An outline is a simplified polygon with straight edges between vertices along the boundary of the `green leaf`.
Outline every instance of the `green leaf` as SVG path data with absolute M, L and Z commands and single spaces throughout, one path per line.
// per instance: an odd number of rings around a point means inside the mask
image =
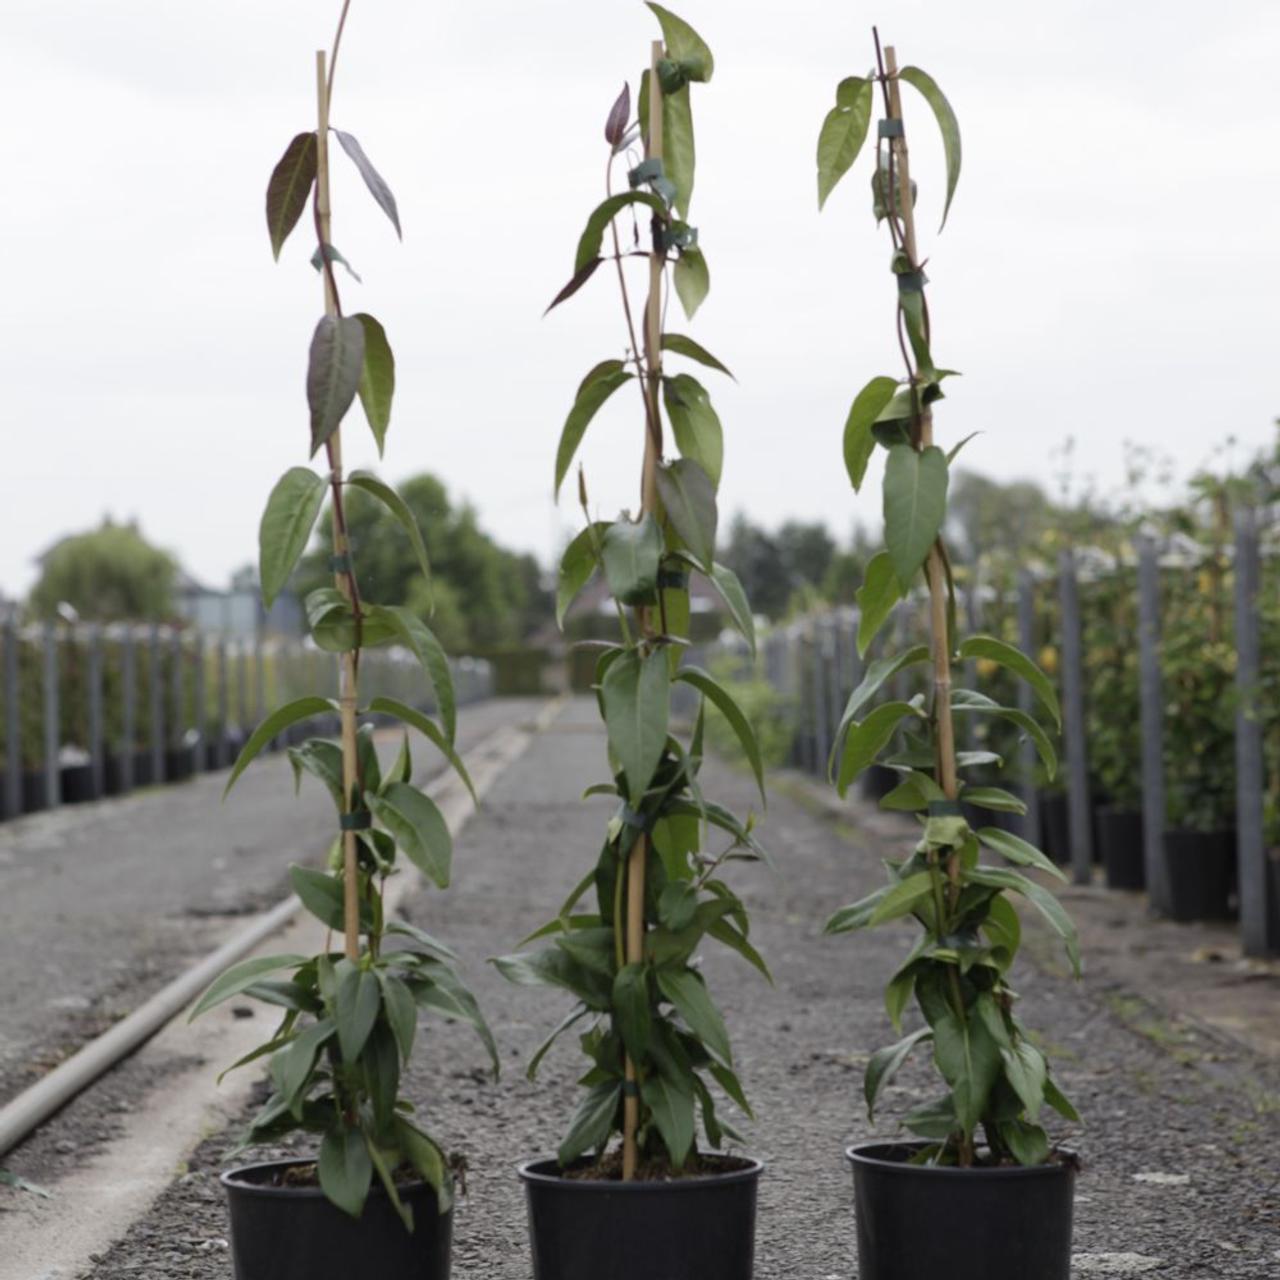
M 544 312 L 544 316 L 557 306 L 575 294 L 588 281 L 603 262 L 603 257 L 595 257 L 584 266 L 575 272 L 566 285 L 560 290 Z
M 473 994 L 450 965 L 439 961 L 425 961 L 417 966 L 417 979 L 413 987 L 416 999 L 421 1006 L 434 1009 L 447 1018 L 464 1021 L 473 1028 L 488 1054 L 494 1079 L 499 1077 L 500 1063 L 496 1042 Z
M 417 1009 L 412 993 L 400 978 L 380 968 L 375 971 L 382 989 L 384 1006 L 386 1010 L 388 1023 L 394 1036 L 403 1061 L 407 1064 L 410 1058 L 417 1027 Z
M 304 607 L 313 640 L 317 646 L 327 652 L 340 653 L 356 648 L 356 629 L 354 615 L 346 596 L 334 587 L 317 588 L 308 593 L 304 601 Z M 366 611 L 360 629 L 361 647 L 370 648 L 389 643 L 396 638 L 396 631 L 387 620 L 377 617 L 374 612 Z
M 821 129 L 817 147 L 818 187 L 818 200 L 820 210 L 831 192 L 856 159 L 867 135 L 873 100 L 873 81 L 859 77 L 850 77 L 841 81 L 836 90 L 836 106 L 827 114 Z
M 338 710 L 337 703 L 332 700 L 314 696 L 308 696 L 289 703 L 272 712 L 254 731 L 239 753 L 224 789 L 223 796 L 227 794 L 247 766 L 281 731 L 298 722 L 317 716 L 335 714 Z
M 674 1006 L 690 1029 L 716 1060 L 728 1067 L 732 1067 L 731 1049 L 727 1031 L 721 1014 L 712 1001 L 702 977 L 690 968 L 677 970 L 657 969 L 656 978 L 660 991 Z
M 357 318 L 326 315 L 317 323 L 310 346 L 306 386 L 310 414 L 311 454 L 315 454 L 339 426 L 357 393 L 364 365 L 365 329 Z
M 948 464 L 952 463 L 964 447 L 968 443 L 978 435 L 983 433 L 980 431 L 974 431 L 960 441 L 947 452 L 947 458 Z
M 338 1031 L 339 1045 L 345 1062 L 353 1063 L 359 1055 L 377 1019 L 381 1003 L 379 983 L 373 973 L 359 967 L 352 961 L 344 959 L 335 966 L 336 985 L 335 994 L 335 1020 Z
M 641 1088 L 642 1100 L 649 1109 L 668 1152 L 673 1168 L 680 1169 L 691 1151 L 695 1133 L 694 1105 L 692 1093 L 678 1088 L 672 1081 L 661 1075 L 651 1075 L 643 1081 Z
M 884 478 L 884 513 L 886 546 L 899 581 L 905 589 L 910 584 L 938 536 L 946 511 L 948 472 L 945 454 L 934 445 L 919 451 L 908 445 L 896 445 L 889 449 Z
M 658 902 L 658 918 L 663 925 L 675 932 L 680 932 L 694 922 L 698 903 L 698 894 L 694 885 L 688 880 L 670 880 L 662 890 Z
M 673 93 L 664 93 L 662 100 L 663 128 L 663 160 L 665 174 L 675 188 L 674 205 L 682 218 L 687 218 L 695 179 L 696 153 L 690 91 L 685 87 Z
M 574 274 L 581 272 L 600 256 L 604 233 L 615 216 L 628 206 L 643 204 L 661 219 L 665 219 L 667 215 L 666 206 L 659 197 L 649 192 L 634 190 L 612 196 L 600 203 L 592 212 L 580 238 L 575 258 Z
M 557 497 L 586 429 L 600 408 L 616 390 L 635 376 L 626 370 L 620 360 L 609 360 L 602 362 L 591 370 L 580 385 L 574 403 L 565 421 L 557 451 L 554 492 Z
M 1044 1099 L 1047 1104 L 1069 1121 L 1080 1124 L 1081 1118 L 1076 1109 L 1051 1078 L 1046 1078 L 1044 1085 Z
M 685 356 L 703 365 L 718 370 L 733 378 L 729 369 L 696 341 L 686 335 L 667 333 L 661 336 L 661 349 Z
M 1038 665 L 1016 648 L 992 636 L 976 635 L 968 638 L 959 646 L 959 658 L 964 661 L 984 659 L 1005 667 L 1027 683 L 1057 726 L 1061 726 L 1061 715 L 1057 695 L 1052 683 Z
M 709 580 L 729 610 L 734 625 L 748 643 L 750 653 L 754 658 L 756 651 L 754 617 L 746 594 L 736 573 L 725 565 L 714 563 Z
M 1048 1159 L 1049 1147 L 1047 1136 L 1041 1127 L 1016 1119 L 998 1123 L 996 1127 L 1000 1138 L 1005 1144 L 1019 1163 L 1024 1166 L 1035 1166 L 1043 1163 Z
M 755 733 L 750 723 L 730 694 L 710 674 L 695 666 L 688 666 L 681 669 L 675 677 L 677 681 L 691 685 L 710 701 L 723 716 L 733 730 L 741 745 L 754 774 L 762 801 L 767 804 L 764 786 L 763 760 Z
M 371 713 L 391 715 L 422 733 L 435 745 L 467 788 L 474 802 L 478 803 L 478 797 L 465 765 L 444 733 L 429 717 L 410 706 L 388 697 L 377 697 L 371 701 L 368 708 Z M 410 780 L 406 777 L 399 780 L 406 783 Z
M 707 934 L 737 953 L 749 963 L 772 985 L 774 980 L 767 964 L 755 947 L 749 942 L 744 934 L 728 920 L 721 919 L 708 925 Z
M 1078 936 L 1074 925 L 1056 896 L 1047 889 L 1018 872 L 1001 868 L 979 867 L 966 872 L 970 882 L 1013 891 L 1022 895 L 1035 906 L 1063 940 L 1076 978 L 1081 972 Z
M 984 827 L 975 832 L 981 843 L 1017 865 L 1029 866 L 1045 872 L 1064 882 L 1066 878 L 1060 868 L 1038 849 L 1017 835 L 996 827 Z M 971 801 L 967 789 L 964 798 Z
M 368 159 L 357 139 L 352 135 L 337 129 L 332 129 L 343 149 L 355 164 L 371 195 L 395 227 L 398 237 L 403 238 L 395 199 L 388 185 Z
M 893 1077 L 906 1060 L 915 1046 L 922 1041 L 932 1037 L 931 1029 L 925 1026 L 908 1035 L 893 1045 L 876 1051 L 868 1061 L 864 1079 L 864 1092 L 869 1120 L 873 1119 L 875 1103 L 880 1093 Z
M 971 690 L 957 689 L 952 692 L 952 713 L 990 714 L 1009 721 L 1023 730 L 1032 741 L 1050 779 L 1056 774 L 1057 762 L 1056 752 L 1046 732 L 1036 719 L 1018 708 L 1004 707 L 985 695 Z
M 407 535 L 424 578 L 430 583 L 431 571 L 424 541 L 416 520 L 409 506 L 395 490 L 370 472 L 356 469 L 347 476 L 346 483 L 365 492 L 382 504 L 400 525 Z
M 922 70 L 912 65 L 899 69 L 898 78 L 910 84 L 920 92 L 932 109 L 942 134 L 947 173 L 947 192 L 941 226 L 945 226 L 946 217 L 957 185 L 961 166 L 961 141 L 957 118 L 949 103 L 934 80 Z
M 446 741 L 451 744 L 456 740 L 456 698 L 447 656 L 435 635 L 419 617 L 409 609 L 399 606 L 368 606 L 370 617 L 384 620 L 418 659 L 433 688 Z M 428 730 L 422 731 L 432 737 Z
M 336 743 L 323 739 L 310 739 L 300 745 L 288 748 L 287 755 L 294 769 L 295 777 L 295 791 L 299 788 L 303 771 L 309 772 L 324 784 L 340 808 L 343 800 L 342 769 L 342 756 L 340 747 Z
M 713 572 L 717 516 L 714 486 L 704 469 L 692 459 L 684 458 L 658 466 L 656 476 L 658 491 L 669 521 L 690 552 L 700 569 L 709 575 Z
M 376 318 L 366 313 L 358 313 L 353 317 L 363 325 L 365 336 L 364 359 L 358 392 L 365 415 L 378 447 L 379 457 L 383 453 L 385 438 L 389 424 L 395 386 L 395 361 L 384 328 Z M 420 558 L 425 562 L 425 551 Z
M 687 22 L 651 0 L 647 0 L 648 6 L 657 17 L 661 27 L 668 57 L 684 66 L 687 71 L 689 79 L 698 82 L 710 82 L 714 69 L 714 60 L 708 45 Z
M 582 1097 L 571 1121 L 569 1129 L 559 1147 L 558 1157 L 562 1166 L 570 1163 L 583 1153 L 604 1147 L 614 1129 L 614 1120 L 622 1094 L 621 1082 L 614 1078 L 595 1085 Z
M 394 1122 L 395 1142 L 405 1157 L 436 1193 L 439 1211 L 443 1213 L 452 1206 L 452 1179 L 445 1160 L 438 1146 L 428 1137 L 402 1116 L 398 1116 Z
M 908 716 L 920 716 L 921 712 L 910 703 L 893 701 L 882 704 L 869 713 L 862 722 L 851 723 L 845 735 L 836 782 L 839 795 L 843 797 L 856 777 L 876 760 L 882 750 L 887 746 L 900 722 Z
M 1045 1100 L 1045 1088 L 1047 1081 L 1047 1068 L 1043 1055 L 1030 1043 L 1019 1040 L 1012 1049 L 1004 1048 L 1000 1050 L 1004 1066 L 1005 1077 L 1023 1104 L 1030 1120 L 1036 1121 Z
M 557 576 L 556 599 L 556 620 L 559 627 L 563 628 L 564 620 L 570 605 L 595 574 L 598 566 L 596 547 L 609 525 L 605 522 L 594 522 L 576 535 L 565 550 L 561 559 Z
M 309 1025 L 273 1056 L 270 1065 L 271 1075 L 285 1106 L 298 1116 L 302 1113 L 302 1104 L 312 1078 L 318 1054 L 335 1033 L 335 1025 L 332 1019 L 326 1018 Z
M 388 785 L 381 796 L 366 792 L 365 801 L 376 818 L 392 835 L 399 846 L 419 870 L 440 888 L 447 888 L 450 878 L 452 851 L 452 838 L 442 813 L 433 800 L 409 784 L 394 782 Z
M 864 480 L 867 464 L 875 446 L 872 426 L 879 414 L 894 396 L 898 384 L 895 379 L 883 376 L 874 378 L 858 393 L 849 411 L 844 429 L 843 446 L 845 464 L 853 489 L 858 493 Z
M 673 270 L 673 284 L 687 318 L 692 319 L 709 292 L 709 270 L 703 253 L 698 247 L 687 247 L 681 251 Z
M 712 482 L 713 487 L 718 487 L 723 465 L 723 433 L 720 421 L 711 403 L 708 392 L 695 378 L 684 373 L 662 379 L 664 401 L 675 439 L 682 457 L 692 459 L 700 465 Z
M 539 1066 L 560 1035 L 587 1015 L 590 1011 L 585 1005 L 579 1004 L 573 1007 L 565 1017 L 542 1042 L 530 1060 L 526 1069 L 526 1078 L 531 1081 L 535 1079 Z
M 864 657 L 873 639 L 903 595 L 903 589 L 895 572 L 892 559 L 887 552 L 877 552 L 868 564 L 862 585 L 855 594 L 859 615 L 857 642 L 859 656 Z
M 402 936 L 417 943 L 419 951 L 447 961 L 457 961 L 457 954 L 451 948 L 420 928 L 407 921 L 396 919 L 386 922 L 385 929 L 386 934 Z
M 930 801 L 945 799 L 944 793 L 934 780 L 923 772 L 911 771 L 905 779 L 880 799 L 879 808 L 891 811 L 918 812 L 926 809 Z
M 670 674 L 665 652 L 657 650 L 642 659 L 636 651 L 627 651 L 611 664 L 603 679 L 601 692 L 610 750 L 619 763 L 627 785 L 629 801 L 636 806 L 649 786 L 664 750 L 668 730 Z
M 898 655 L 889 655 L 875 660 L 869 664 L 861 682 L 851 694 L 838 727 L 833 755 L 849 726 L 861 710 L 888 680 L 906 667 L 929 661 L 930 651 L 928 645 L 917 645 Z
M 214 980 L 197 1001 L 188 1018 L 189 1022 L 219 1004 L 242 992 L 257 981 L 265 974 L 284 969 L 295 969 L 306 963 L 306 956 L 289 953 L 270 956 L 250 958 L 228 968 Z
M 336 877 L 321 871 L 291 863 L 289 870 L 290 885 L 308 910 L 331 929 L 342 930 L 344 926 L 344 898 L 342 881 Z M 366 930 L 372 923 L 367 901 L 361 900 L 359 908 L 360 926 Z
M 917 996 L 923 1013 L 934 1033 L 934 1060 L 951 1088 L 957 1122 L 968 1134 L 979 1121 L 1001 1068 L 1000 1050 L 977 1010 L 971 1010 L 966 1014 L 956 1010 L 945 993 L 945 976 L 935 968 L 921 977 L 917 984 Z
M 931 896 L 933 884 L 931 872 L 923 871 L 912 874 L 891 885 L 875 905 L 867 921 L 867 926 L 872 927 L 911 913 L 924 900 Z
M 322 1190 L 331 1202 L 354 1218 L 360 1218 L 372 1179 L 373 1167 L 362 1131 L 357 1127 L 339 1126 L 326 1132 L 321 1144 L 317 1165 L 317 1170 Z
M 617 971 L 613 979 L 613 998 L 615 1023 L 628 1052 L 634 1061 L 643 1061 L 647 1055 L 652 1029 L 652 1020 L 645 967 L 641 964 L 628 964 Z
M 269 180 L 266 197 L 266 215 L 270 240 L 274 258 L 278 260 L 283 244 L 305 209 L 316 176 L 317 162 L 316 133 L 312 131 L 296 135 L 275 167 Z
M 639 605 L 653 602 L 657 588 L 659 565 L 663 550 L 663 537 L 657 522 L 651 514 L 645 514 L 637 524 L 623 518 L 609 524 L 604 530 L 601 559 L 610 590 L 622 604 Z
M 259 557 L 261 590 L 264 607 L 269 608 L 288 580 L 305 549 L 322 505 L 326 484 L 324 479 L 306 467 L 293 467 L 283 475 L 272 490 L 261 520 L 259 534 Z
M 963 794 L 963 798 L 966 803 L 986 809 L 1023 815 L 1027 812 L 1027 806 L 1020 798 L 1001 788 L 979 786 L 973 787 L 965 786 Z

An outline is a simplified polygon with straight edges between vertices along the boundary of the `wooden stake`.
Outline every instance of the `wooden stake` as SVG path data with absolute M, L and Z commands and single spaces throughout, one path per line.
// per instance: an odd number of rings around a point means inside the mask
M 650 282 L 645 314 L 644 337 L 647 376 L 646 381 L 647 416 L 642 484 L 642 516 L 657 511 L 656 470 L 663 448 L 658 400 L 661 375 L 661 342 L 662 290 L 666 253 L 656 248 L 650 253 Z M 644 926 L 645 872 L 648 848 L 648 836 L 642 833 L 634 842 L 627 861 L 627 900 L 626 959 L 628 964 L 644 963 Z M 624 1095 L 623 1181 L 633 1180 L 638 1162 L 636 1135 L 639 1118 L 636 1066 L 628 1054 L 625 1061 L 626 1091 Z M 649 83 L 649 117 L 646 159 L 663 157 L 662 92 L 656 67 L 665 54 L 662 41 L 652 43 Z M 646 611 L 640 612 L 643 633 L 651 634 Z
M 343 812 L 349 812 L 358 782 L 357 736 L 356 732 L 357 676 L 354 650 L 341 655 L 339 710 L 340 708 L 343 785 Z M 316 52 L 317 101 L 317 208 L 318 234 L 323 245 L 331 244 L 331 216 L 328 157 L 329 104 L 325 51 Z M 357 838 L 354 831 L 344 831 L 342 835 L 344 876 L 344 953 L 349 960 L 357 960 L 359 956 L 359 912 Z M 335 494 L 343 478 L 340 428 L 334 431 L 327 445 Z M 350 549 L 335 500 L 333 518 L 333 544 L 335 556 L 349 556 Z M 328 271 L 322 271 L 326 314 L 337 315 L 337 305 Z M 341 572 L 335 572 L 335 586 L 350 602 L 351 596 L 349 577 Z
M 931 642 L 935 688 L 934 710 L 937 738 L 936 747 L 939 785 L 950 800 L 958 796 L 954 728 L 951 707 L 951 678 L 947 612 L 946 574 L 939 544 L 935 542 L 925 562 L 930 596 Z M 898 202 L 902 222 L 904 247 L 913 269 L 919 268 L 907 144 L 904 134 L 890 140 L 899 185 Z M 901 103 L 895 49 L 890 46 L 884 52 L 888 84 L 890 119 L 902 120 Z M 933 444 L 932 416 L 930 407 L 921 405 L 919 448 L 927 448 Z

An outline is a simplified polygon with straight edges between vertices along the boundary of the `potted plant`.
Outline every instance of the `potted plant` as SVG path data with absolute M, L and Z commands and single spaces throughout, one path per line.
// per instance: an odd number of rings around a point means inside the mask
M 328 156 L 331 137 L 350 155 L 377 201 L 399 229 L 395 200 L 354 137 L 330 128 L 329 108 L 342 22 L 331 55 L 317 54 L 319 126 L 295 137 L 271 176 L 266 213 L 275 254 L 310 203 L 327 306 L 311 340 L 307 378 L 312 454 L 325 449 L 327 474 L 295 466 L 277 482 L 268 500 L 260 529 L 261 584 L 266 607 L 284 586 L 310 537 L 326 493 L 330 493 L 334 587 L 316 589 L 305 600 L 311 636 L 318 647 L 340 657 L 340 697 L 303 696 L 273 711 L 251 734 L 228 777 L 228 791 L 254 757 L 290 726 L 318 716 L 340 715 L 341 744 L 315 737 L 289 749 L 294 772 L 319 778 L 334 799 L 338 831 L 326 868 L 291 866 L 290 881 L 308 911 L 342 938 L 341 950 L 250 958 L 221 975 L 195 1005 L 193 1017 L 233 997 L 253 997 L 282 1010 L 279 1023 L 267 1041 L 234 1065 L 268 1058 L 272 1093 L 249 1125 L 243 1146 L 271 1144 L 299 1132 L 319 1139 L 316 1153 L 232 1169 L 223 1175 L 231 1210 L 231 1243 L 237 1280 L 310 1280 L 373 1274 L 385 1280 L 441 1280 L 449 1274 L 452 1188 L 451 1163 L 400 1092 L 400 1074 L 415 1042 L 420 1009 L 474 1025 L 497 1068 L 493 1039 L 445 944 L 413 926 L 386 917 L 383 887 L 405 858 L 440 888 L 449 883 L 453 842 L 439 808 L 414 785 L 407 728 L 417 728 L 471 786 L 454 748 L 455 700 L 446 657 L 429 628 L 410 610 L 362 601 L 345 521 L 344 492 L 356 487 L 382 502 L 396 515 L 426 568 L 420 531 L 397 493 L 368 473 L 342 471 L 340 422 L 358 394 L 379 448 L 390 424 L 394 361 L 382 327 L 371 315 L 344 315 L 334 269 L 342 260 L 330 236 Z M 418 657 L 438 701 L 439 721 L 387 696 L 360 705 L 358 682 L 362 651 L 394 641 Z M 373 740 L 372 716 L 389 716 L 407 727 L 398 757 L 384 769 Z
M 719 709 L 739 738 L 763 792 L 763 774 L 756 736 L 734 700 L 709 673 L 680 663 L 690 618 L 688 575 L 705 576 L 754 650 L 751 612 L 737 578 L 715 560 L 716 492 L 722 461 L 721 427 L 707 391 L 689 372 L 667 370 L 665 357 L 678 357 L 727 374 L 725 367 L 692 338 L 662 328 L 669 287 L 691 317 L 708 291 L 708 274 L 695 229 L 686 222 L 694 175 L 690 88 L 712 78 L 712 51 L 690 26 L 657 4 L 649 4 L 663 29 L 640 83 L 638 120 L 626 86 L 607 116 L 608 178 L 605 200 L 592 211 L 579 243 L 572 278 L 551 305 L 575 293 L 607 260 L 619 283 L 628 339 L 622 358 L 605 359 L 586 374 L 564 426 L 554 472 L 558 492 L 584 432 L 602 402 L 633 380 L 641 396 L 645 444 L 639 512 L 610 521 L 592 519 L 581 471 L 578 495 L 588 523 L 564 553 L 559 572 L 558 613 L 601 571 L 616 607 L 620 641 L 595 641 L 595 688 L 608 742 L 608 777 L 587 792 L 617 798 L 600 849 L 556 917 L 525 940 L 540 945 L 494 961 L 511 982 L 563 988 L 574 1002 L 528 1065 L 531 1077 L 557 1037 L 573 1028 L 589 1063 L 582 1098 L 555 1156 L 524 1163 L 535 1276 L 548 1280 L 690 1276 L 706 1280 L 742 1280 L 752 1273 L 757 1160 L 720 1153 L 740 1136 L 720 1112 L 719 1093 L 749 1114 L 725 1024 L 697 963 L 701 946 L 718 941 L 768 975 L 749 938 L 749 916 L 724 874 L 736 861 L 764 857 L 751 826 L 704 795 L 700 781 L 706 700 Z M 682 684 L 699 696 L 692 729 L 682 734 L 672 722 L 671 695 Z M 627 273 L 639 243 L 649 290 L 643 311 L 633 307 Z M 611 175 L 618 160 L 642 145 L 644 155 L 628 162 L 627 189 L 614 194 Z M 681 456 L 665 457 L 668 424 Z
M 905 725 L 907 747 L 883 761 L 898 772 L 897 804 L 921 817 L 920 841 L 888 865 L 887 884 L 830 917 L 826 931 L 836 934 L 908 918 L 921 930 L 918 942 L 889 981 L 885 1004 L 898 1031 L 913 1001 L 921 1021 L 896 1043 L 871 1055 L 864 1090 L 869 1112 L 913 1049 L 929 1048 L 945 1088 L 903 1120 L 916 1141 L 891 1140 L 851 1147 L 862 1280 L 905 1280 L 940 1274 L 955 1280 L 1068 1280 L 1075 1156 L 1054 1146 L 1040 1121 L 1046 1107 L 1079 1119 L 1019 1016 L 1008 978 L 1021 934 L 1015 894 L 1035 906 L 1062 937 L 1074 968 L 1079 965 L 1076 933 L 1057 898 L 1027 871 L 1059 874 L 1047 857 L 1024 840 L 993 826 L 969 827 L 959 801 L 999 811 L 1021 804 L 1003 788 L 964 785 L 961 774 L 976 763 L 956 746 L 955 718 L 971 714 L 1009 721 L 1032 738 L 1049 772 L 1054 766 L 1053 746 L 1038 720 L 977 691 L 952 687 L 953 662 L 988 658 L 1029 683 L 1049 720 L 1058 723 L 1057 696 L 1044 672 L 1016 648 L 991 635 L 958 636 L 951 568 L 943 538 L 950 455 L 935 443 L 932 416 L 948 371 L 936 366 L 914 219 L 914 197 L 899 95 L 903 82 L 922 93 L 943 131 L 949 205 L 960 171 L 960 135 L 953 111 L 934 80 L 917 67 L 898 68 L 893 49 L 879 50 L 873 74 L 843 80 L 821 130 L 817 157 L 820 206 L 852 164 L 867 134 L 877 92 L 883 101 L 873 182 L 874 213 L 890 230 L 905 378 L 876 377 L 857 393 L 844 434 L 845 463 L 857 491 L 874 448 L 884 447 L 885 548 L 869 563 L 859 597 L 866 639 L 923 574 L 928 593 L 931 641 L 875 660 L 845 707 L 833 760 L 840 792 L 885 750 L 895 730 Z M 928 664 L 929 686 L 907 698 L 874 702 L 885 681 Z

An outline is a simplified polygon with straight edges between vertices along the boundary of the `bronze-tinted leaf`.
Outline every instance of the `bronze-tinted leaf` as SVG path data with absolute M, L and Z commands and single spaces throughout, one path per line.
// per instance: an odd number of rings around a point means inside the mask
M 306 132 L 295 136 L 271 174 L 266 195 L 266 214 L 273 255 L 277 260 L 284 242 L 304 210 L 316 176 L 317 157 L 315 132 Z
M 311 343 L 307 376 L 307 396 L 310 409 L 312 455 L 325 443 L 337 428 L 357 394 L 364 365 L 365 329 L 359 318 L 325 315 L 317 324 Z
M 624 138 L 630 113 L 630 95 L 629 84 L 624 83 L 623 89 L 610 110 L 605 127 L 605 139 L 616 150 Z
M 375 200 L 386 214 L 396 229 L 398 237 L 402 235 L 395 198 L 386 182 L 370 162 L 357 139 L 352 135 L 336 129 L 332 130 L 342 147 L 355 164 Z

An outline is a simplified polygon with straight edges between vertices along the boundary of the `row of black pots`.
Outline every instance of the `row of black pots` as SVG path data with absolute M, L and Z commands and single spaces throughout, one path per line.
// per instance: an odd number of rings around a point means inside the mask
M 915 1280 L 934 1275 L 965 1280 L 1069 1280 L 1075 1158 L 1027 1168 L 945 1168 L 909 1164 L 918 1144 L 866 1144 L 846 1152 L 853 1168 L 860 1280 Z M 565 1177 L 554 1159 L 528 1162 L 518 1170 L 526 1191 L 534 1280 L 752 1280 L 759 1161 L 734 1171 L 670 1181 L 599 1181 Z M 317 1187 L 279 1185 L 282 1170 L 306 1160 L 234 1169 L 223 1175 L 230 1203 L 231 1241 L 236 1280 L 344 1280 L 353 1275 L 376 1275 L 381 1280 L 448 1280 L 453 1212 L 437 1213 L 434 1193 L 422 1182 L 399 1191 L 414 1210 L 414 1232 L 406 1232 L 383 1189 L 375 1183 L 361 1217 L 355 1220 L 328 1202 Z

